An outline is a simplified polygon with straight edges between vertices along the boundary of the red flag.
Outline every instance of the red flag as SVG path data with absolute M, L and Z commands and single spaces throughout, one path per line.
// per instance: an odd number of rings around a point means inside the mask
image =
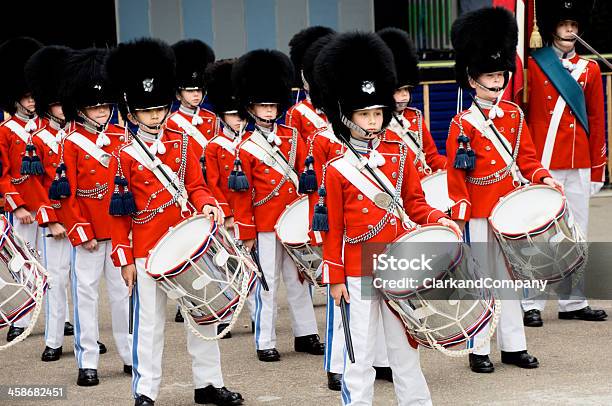
M 521 103 L 521 93 L 524 87 L 524 72 L 523 68 L 526 55 L 525 52 L 525 19 L 526 13 L 525 4 L 525 0 L 493 0 L 493 6 L 504 7 L 506 8 L 515 14 L 519 31 L 519 39 L 517 48 L 516 63 L 516 71 L 511 80 L 511 82 L 505 92 L 503 98 L 506 100 L 512 100 L 517 103 Z

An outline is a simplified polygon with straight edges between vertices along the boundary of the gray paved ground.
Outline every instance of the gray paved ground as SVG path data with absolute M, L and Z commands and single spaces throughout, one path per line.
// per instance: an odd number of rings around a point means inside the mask
M 493 405 L 612 405 L 612 321 L 597 323 L 570 321 L 561 322 L 556 317 L 556 304 L 551 302 L 544 313 L 545 328 L 527 329 L 529 350 L 540 359 L 541 367 L 535 370 L 524 370 L 500 364 L 498 351 L 493 350 L 492 359 L 497 368 L 495 374 L 477 375 L 469 372 L 466 359 L 452 359 L 431 350 L 421 350 L 422 366 L 436 405 L 459 405 L 470 404 Z M 267 364 L 256 361 L 246 311 L 235 329 L 233 338 L 221 341 L 224 377 L 227 387 L 241 391 L 248 405 L 339 405 L 339 393 L 327 390 L 321 357 L 293 353 L 286 302 L 283 297 L 279 314 L 278 347 L 283 357 L 280 363 Z M 122 373 L 122 365 L 112 342 L 109 314 L 105 298 L 101 303 L 101 339 L 109 348 L 108 354 L 102 356 L 99 369 L 101 385 L 91 388 L 81 388 L 75 385 L 77 372 L 72 350 L 72 338 L 66 339 L 64 357 L 56 363 L 42 363 L 39 358 L 44 346 L 42 317 L 32 336 L 9 352 L 0 352 L 0 385 L 46 384 L 67 386 L 68 399 L 51 403 L 55 405 L 131 405 L 130 379 Z M 185 346 L 185 334 L 182 326 L 173 322 L 174 307 L 169 304 L 164 357 L 164 375 L 158 404 L 175 405 L 193 404 L 190 363 Z M 592 200 L 590 241 L 612 241 L 612 193 Z M 376 382 L 375 405 L 395 404 L 391 383 Z M 316 295 L 316 308 L 320 332 L 324 329 L 324 301 L 322 295 Z M 591 305 L 602 308 L 612 315 L 612 301 L 593 301 Z M 42 401 L 0 402 L 0 404 L 40 405 Z

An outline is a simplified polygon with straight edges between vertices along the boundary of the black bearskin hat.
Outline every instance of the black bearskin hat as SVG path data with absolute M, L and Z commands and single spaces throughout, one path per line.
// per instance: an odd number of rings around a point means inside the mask
M 416 86 L 419 82 L 418 57 L 414 44 L 406 32 L 397 28 L 389 27 L 376 32 L 392 51 L 394 58 L 397 76 L 397 88 L 408 86 Z
M 125 118 L 128 110 L 143 110 L 156 107 L 169 106 L 175 98 L 175 58 L 171 47 L 163 41 L 149 38 L 143 38 L 136 40 L 119 44 L 111 53 L 106 64 L 106 68 L 110 81 L 118 92 L 120 101 L 119 105 L 121 113 Z
M 322 26 L 312 26 L 302 30 L 294 35 L 289 42 L 290 53 L 289 54 L 295 69 L 296 78 L 295 82 L 298 87 L 302 87 L 301 71 L 304 69 L 305 55 L 310 46 L 317 40 L 322 37 L 335 33 L 334 29 Z
M 583 32 L 587 27 L 590 21 L 590 15 L 593 10 L 594 0 L 537 0 L 536 5 L 536 14 L 540 33 L 545 41 L 550 44 L 559 22 L 567 20 L 577 21 L 580 32 Z
M 516 68 L 516 47 L 518 43 L 518 27 L 514 15 L 506 9 L 501 7 L 486 7 L 462 15 L 453 23 L 451 31 L 451 39 L 455 52 L 455 70 L 457 81 L 462 88 L 470 89 L 468 75 L 474 79 L 478 78 L 481 74 L 502 71 L 514 72 Z
M 68 122 L 77 119 L 79 111 L 86 107 L 115 103 L 117 98 L 116 93 L 112 90 L 104 69 L 104 65 L 109 53 L 106 49 L 95 48 L 73 51 L 68 57 L 65 63 L 62 82 L 60 89 L 60 100 L 65 117 Z
M 277 50 L 261 49 L 248 52 L 236 61 L 232 70 L 232 82 L 235 89 L 242 117 L 247 117 L 246 111 L 249 105 L 255 103 L 277 103 L 279 114 L 287 109 L 291 103 L 291 85 L 294 75 L 294 69 L 289 57 Z
M 69 47 L 52 45 L 44 47 L 33 54 L 26 64 L 24 72 L 27 84 L 31 90 L 36 103 L 36 111 L 39 116 L 45 116 L 50 106 L 60 102 L 60 84 L 63 77 L 63 72 L 64 66 L 72 51 Z
M 238 103 L 234 94 L 231 78 L 233 65 L 236 59 L 224 59 L 209 65 L 206 71 L 206 80 L 208 87 L 208 101 L 212 106 L 212 110 L 218 115 L 228 112 L 238 112 Z
M 392 52 L 380 37 L 374 33 L 352 32 L 337 35 L 321 52 L 315 63 L 315 81 L 320 92 L 323 109 L 338 136 L 348 139 L 351 131 L 341 122 L 341 113 L 350 120 L 353 111 L 376 106 L 383 106 L 384 114 L 383 128 L 387 126 L 391 118 L 391 114 L 395 107 L 394 95 L 396 83 L 396 76 Z
M 14 114 L 16 110 L 15 103 L 19 101 L 22 97 L 31 91 L 24 77 L 24 67 L 30 57 L 43 46 L 42 44 L 33 38 L 25 37 L 19 37 L 6 41 L 0 45 L 0 77 L 4 79 L 0 91 L 0 108 L 10 114 Z
M 321 96 L 314 77 L 314 70 L 315 62 L 324 47 L 333 39 L 336 34 L 334 33 L 317 39 L 307 50 L 304 55 L 302 72 L 303 71 L 304 78 L 308 84 L 309 88 L 308 92 L 312 103 L 315 108 L 323 109 L 322 108 Z
M 213 50 L 205 43 L 196 39 L 184 39 L 172 45 L 176 60 L 176 84 L 178 89 L 205 89 L 205 71 L 207 66 L 215 61 L 215 55 Z

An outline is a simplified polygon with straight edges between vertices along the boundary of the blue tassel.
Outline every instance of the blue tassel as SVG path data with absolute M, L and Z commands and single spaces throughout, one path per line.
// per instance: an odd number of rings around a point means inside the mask
M 202 172 L 205 182 L 206 180 L 206 162 L 205 157 L 200 157 L 200 163 L 202 168 Z
M 316 191 L 318 186 L 316 177 L 316 173 L 314 170 L 314 159 L 312 156 L 308 156 L 305 161 L 305 168 L 300 177 L 299 181 L 298 188 L 299 193 L 304 194 L 308 194 L 312 193 Z
M 34 154 L 31 158 L 30 165 L 30 173 L 33 175 L 41 175 L 44 173 L 44 169 L 41 162 L 39 157 L 38 156 Z
M 327 212 L 328 212 L 327 208 L 325 205 L 324 200 L 326 196 L 326 191 L 324 187 L 321 187 L 318 191 L 319 197 L 319 201 L 315 207 L 312 222 L 312 231 L 329 231 L 328 218 Z
M 471 148 L 466 151 L 468 162 L 468 170 L 472 170 L 475 168 L 476 158 L 475 152 L 474 152 Z
M 458 147 L 455 158 L 454 165 L 454 169 L 459 169 L 466 170 L 470 168 L 469 161 L 469 157 L 468 157 L 466 149 L 464 145 L 469 143 L 469 138 L 463 134 L 458 137 Z
M 122 196 L 123 214 L 126 215 L 132 214 L 136 212 L 136 206 L 134 197 L 131 191 L 124 191 L 123 195 Z
M 59 199 L 63 199 L 67 198 L 72 195 L 71 194 L 70 185 L 68 179 L 64 176 L 59 178 L 57 186 L 57 190 L 58 196 Z
M 31 172 L 31 159 L 26 151 L 26 155 L 23 156 L 20 170 L 20 174 L 23 175 L 29 175 Z
M 49 189 L 48 194 L 49 199 L 54 200 L 59 200 L 60 198 L 58 192 L 58 187 L 59 179 L 56 177 L 52 182 Z
M 234 170 L 232 170 L 228 179 L 228 186 L 231 190 L 238 191 L 243 191 L 249 189 L 249 185 L 248 180 L 241 167 L 241 161 L 237 158 L 234 163 Z
M 112 194 L 109 209 L 109 214 L 115 216 L 120 216 L 124 215 L 124 207 L 122 195 L 117 191 L 116 191 Z

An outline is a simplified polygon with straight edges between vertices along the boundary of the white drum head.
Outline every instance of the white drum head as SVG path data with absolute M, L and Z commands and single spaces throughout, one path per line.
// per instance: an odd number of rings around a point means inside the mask
M 275 227 L 278 238 L 283 243 L 292 245 L 308 243 L 309 239 L 308 233 L 309 227 L 309 204 L 308 197 L 304 196 L 290 204 L 283 212 L 276 223 Z
M 396 242 L 438 242 L 436 243 L 463 242 L 453 231 L 446 227 L 436 225 L 432 225 L 419 228 L 399 238 Z
M 209 238 L 212 224 L 208 218 L 202 215 L 199 215 L 183 221 L 177 225 L 162 237 L 150 252 L 146 265 L 146 271 L 153 275 L 161 275 L 179 266 L 193 256 L 206 242 Z
M 502 199 L 494 208 L 490 218 L 491 223 L 496 230 L 503 234 L 514 235 L 525 234 L 538 229 L 550 223 L 561 210 L 564 204 L 564 199 L 562 194 L 556 189 L 546 186 L 537 185 L 523 188 L 511 193 Z
M 440 171 L 426 177 L 421 180 L 421 184 L 427 203 L 432 207 L 439 210 L 445 211 L 455 204 L 448 196 L 447 179 L 447 171 Z

